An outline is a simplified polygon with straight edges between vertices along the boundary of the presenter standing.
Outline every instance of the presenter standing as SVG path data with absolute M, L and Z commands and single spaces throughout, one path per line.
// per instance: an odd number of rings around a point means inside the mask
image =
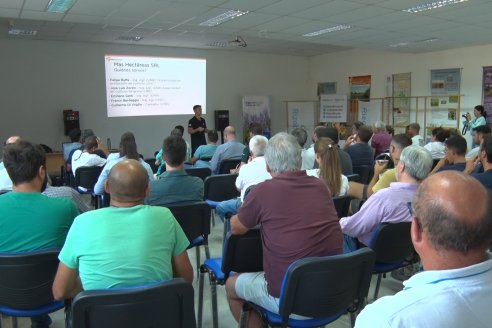
M 194 155 L 196 149 L 201 145 L 206 145 L 206 141 L 205 134 L 208 130 L 206 124 L 205 119 L 201 117 L 202 109 L 201 105 L 196 105 L 192 107 L 195 114 L 189 121 L 188 124 L 188 132 L 191 136 L 191 140 L 192 156 Z

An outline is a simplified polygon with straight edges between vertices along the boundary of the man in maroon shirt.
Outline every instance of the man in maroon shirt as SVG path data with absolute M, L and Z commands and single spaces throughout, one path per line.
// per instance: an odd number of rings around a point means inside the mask
M 251 191 L 237 214 L 231 218 L 232 234 L 243 234 L 260 223 L 263 245 L 263 262 L 264 272 L 238 274 L 227 279 L 226 288 L 230 308 L 235 318 L 239 320 L 241 309 L 245 300 L 259 305 L 270 311 L 278 313 L 278 308 L 281 285 L 285 274 L 290 264 L 305 257 L 334 255 L 342 253 L 342 235 L 332 197 L 326 185 L 318 178 L 307 176 L 305 171 L 301 171 L 301 149 L 295 137 L 286 133 L 278 133 L 268 143 L 265 155 L 268 171 L 272 174 L 272 179 L 259 184 Z M 259 326 L 259 317 L 253 311 L 248 322 L 251 327 Z

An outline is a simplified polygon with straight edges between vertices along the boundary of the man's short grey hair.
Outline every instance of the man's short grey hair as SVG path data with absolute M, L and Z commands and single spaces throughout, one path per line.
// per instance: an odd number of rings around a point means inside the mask
M 432 169 L 433 161 L 431 154 L 428 150 L 423 147 L 414 145 L 404 148 L 400 156 L 400 160 L 405 166 L 405 171 L 408 175 L 417 180 L 421 181 L 426 178 L 429 173 Z
M 384 131 L 386 131 L 386 126 L 384 122 L 380 121 L 376 121 L 374 124 L 374 128 L 377 130 Z
M 294 136 L 284 132 L 278 133 L 269 140 L 265 154 L 265 159 L 272 173 L 277 173 L 299 171 L 301 168 L 302 163 L 301 152 L 301 148 Z
M 301 147 L 305 147 L 304 146 L 307 140 L 307 133 L 305 129 L 301 128 L 296 128 L 290 132 L 295 138 L 296 136 L 297 141 Z
M 264 156 L 268 142 L 268 140 L 265 136 L 259 135 L 255 135 L 250 139 L 249 144 L 249 148 L 251 153 L 256 157 Z

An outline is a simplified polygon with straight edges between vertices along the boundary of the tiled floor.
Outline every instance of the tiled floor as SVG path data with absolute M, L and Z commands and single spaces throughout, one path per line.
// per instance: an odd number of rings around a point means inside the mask
M 217 291 L 218 303 L 219 327 L 228 328 L 238 326 L 230 313 L 226 299 L 224 286 L 218 286 Z M 216 226 L 212 228 L 212 232 L 209 238 L 211 257 L 220 257 L 222 249 L 222 225 L 219 218 L 216 222 Z M 207 277 L 205 277 L 204 299 L 203 328 L 212 327 L 210 288 Z M 384 279 L 380 291 L 380 296 L 391 295 L 402 289 L 402 283 L 389 277 Z M 52 328 L 64 328 L 63 311 L 59 311 L 52 314 L 53 323 Z M 343 327 L 345 328 L 350 327 L 348 314 L 343 316 L 329 326 L 334 328 Z M 198 311 L 198 282 L 196 278 L 193 284 L 195 291 L 195 311 Z M 19 318 L 19 328 L 30 328 L 30 320 L 25 318 Z M 12 328 L 10 318 L 2 318 L 2 328 Z M 195 267 L 195 252 L 193 249 L 189 254 L 191 262 Z M 376 275 L 373 278 L 369 295 L 373 295 L 376 279 Z M 205 256 L 202 250 L 202 258 Z

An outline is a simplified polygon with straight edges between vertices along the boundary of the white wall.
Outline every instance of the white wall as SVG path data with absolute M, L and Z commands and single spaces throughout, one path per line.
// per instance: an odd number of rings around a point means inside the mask
M 430 69 L 462 68 L 461 87 L 462 100 L 461 107 L 461 112 L 473 112 L 473 107 L 482 102 L 482 67 L 492 65 L 492 45 L 487 45 L 420 54 L 406 54 L 358 49 L 317 56 L 310 58 L 310 97 L 316 96 L 317 82 L 337 82 L 337 92 L 349 94 L 349 76 L 372 75 L 371 92 L 371 98 L 378 98 L 387 96 L 386 91 L 386 77 L 393 74 L 411 72 L 411 88 L 412 96 L 430 96 Z M 423 112 L 419 117 L 419 123 L 423 125 Z M 415 113 L 411 114 L 411 120 L 415 120 Z
M 188 119 L 193 116 L 192 108 L 188 116 L 165 116 L 118 118 L 107 118 L 105 94 L 104 54 L 138 54 L 145 55 L 207 58 L 207 112 L 204 116 L 210 128 L 214 127 L 214 111 L 228 109 L 231 116 L 230 123 L 238 127 L 242 124 L 242 95 L 272 95 L 272 132 L 277 132 L 286 128 L 285 100 L 306 99 L 308 94 L 308 59 L 301 57 L 209 50 L 120 45 L 21 40 L 0 40 L 0 61 L 2 65 L 2 75 L 0 80 L 1 100 L 0 141 L 11 135 L 21 135 L 27 139 L 46 144 L 55 149 L 61 149 L 61 142 L 68 139 L 63 134 L 62 109 L 69 108 L 80 111 L 81 128 L 91 128 L 104 140 L 110 136 L 113 147 L 118 145 L 120 134 L 129 130 L 135 133 L 140 153 L 147 157 L 152 156 L 154 151 L 160 147 L 163 139 L 175 125 L 180 124 L 186 127 Z

